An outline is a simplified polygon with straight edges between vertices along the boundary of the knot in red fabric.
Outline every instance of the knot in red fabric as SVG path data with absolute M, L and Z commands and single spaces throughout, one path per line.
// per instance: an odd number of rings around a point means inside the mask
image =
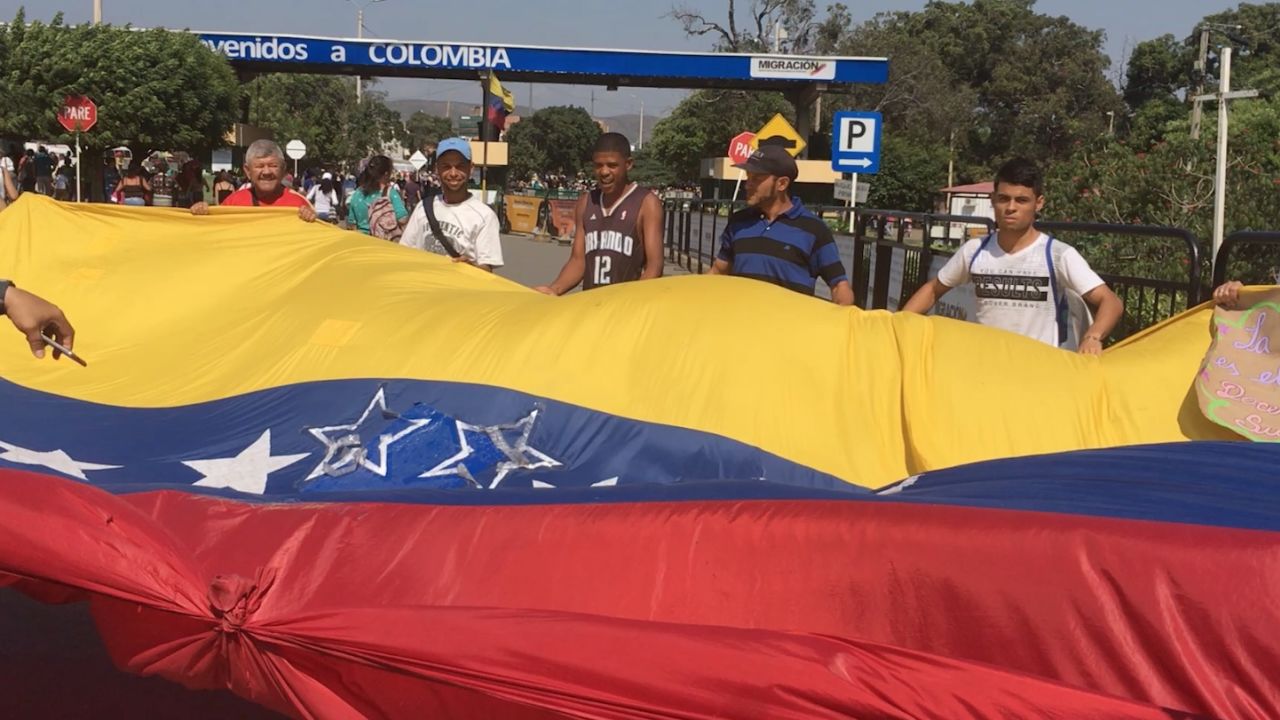
M 258 570 L 256 578 L 251 580 L 238 575 L 219 575 L 214 577 L 209 590 L 210 608 L 215 618 L 222 620 L 220 630 L 234 632 L 244 625 L 260 607 L 266 593 L 274 582 L 277 571 L 273 568 Z

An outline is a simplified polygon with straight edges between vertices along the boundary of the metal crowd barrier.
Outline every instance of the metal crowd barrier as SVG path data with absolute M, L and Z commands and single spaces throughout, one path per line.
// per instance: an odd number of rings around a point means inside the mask
M 1039 221 L 1036 226 L 1075 246 L 1125 303 L 1125 314 L 1112 337 L 1118 340 L 1201 302 L 1206 297 L 1200 243 L 1193 233 L 1183 228 L 1102 223 Z M 993 232 L 995 222 L 984 217 L 817 205 L 808 207 L 834 225 L 833 231 L 860 307 L 871 309 L 898 309 L 935 272 L 940 260 L 950 257 L 966 240 Z M 714 259 L 728 216 L 743 205 L 725 200 L 672 199 L 665 202 L 665 243 L 667 260 L 697 274 L 707 270 Z M 1225 258 L 1244 244 L 1263 245 L 1276 257 L 1271 272 L 1280 272 L 1280 234 L 1248 231 L 1231 234 L 1221 249 Z M 1143 258 L 1160 260 L 1149 265 L 1161 272 L 1135 273 L 1130 268 Z M 1222 262 L 1218 267 L 1225 273 L 1230 263 Z M 1212 287 L 1222 282 L 1215 276 Z M 852 233 L 841 231 L 853 225 Z

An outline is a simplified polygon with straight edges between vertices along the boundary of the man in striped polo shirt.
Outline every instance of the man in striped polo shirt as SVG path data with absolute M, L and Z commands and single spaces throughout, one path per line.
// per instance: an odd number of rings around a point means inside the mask
M 830 230 L 822 219 L 806 209 L 788 191 L 798 175 L 797 163 L 783 147 L 769 145 L 761 148 L 743 163 L 736 166 L 746 171 L 747 208 L 732 215 L 721 237 L 719 253 L 710 274 L 728 274 L 761 280 L 807 295 L 814 295 L 816 277 L 821 276 L 831 289 L 832 300 L 839 305 L 853 305 L 853 292 Z

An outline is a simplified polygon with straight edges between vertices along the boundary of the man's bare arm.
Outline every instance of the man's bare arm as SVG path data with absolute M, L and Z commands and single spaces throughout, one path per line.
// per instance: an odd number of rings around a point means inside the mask
M 572 246 L 570 257 L 563 267 L 555 280 L 548 285 L 538 286 L 534 289 L 542 293 L 556 296 L 565 294 L 581 283 L 585 272 L 585 231 L 583 226 L 588 195 L 583 193 L 579 198 L 574 210 L 575 226 L 574 240 Z
M 1101 354 L 1102 344 L 1116 326 L 1123 315 L 1123 301 L 1104 283 L 1084 295 L 1084 299 L 1094 313 L 1094 321 L 1086 331 L 1080 343 L 1079 352 L 1083 354 Z
M 641 237 L 645 253 L 645 266 L 640 278 L 641 280 L 661 277 L 664 269 L 663 222 L 663 212 L 661 202 L 655 194 L 651 193 L 645 198 L 641 208 L 639 222 Z

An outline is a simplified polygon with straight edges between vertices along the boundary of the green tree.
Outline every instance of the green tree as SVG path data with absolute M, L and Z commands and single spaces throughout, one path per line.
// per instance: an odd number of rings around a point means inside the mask
M 1103 142 L 1081 152 L 1075 162 L 1051 167 L 1047 183 L 1047 216 L 1055 218 L 1119 223 L 1164 225 L 1188 229 L 1200 239 L 1207 256 L 1212 233 L 1216 116 L 1206 114 L 1200 140 L 1190 139 L 1188 119 L 1184 116 L 1165 127 L 1164 139 L 1148 149 L 1135 149 L 1120 142 Z M 1280 101 L 1237 102 L 1231 114 L 1225 231 L 1271 228 L 1280 214 L 1280 150 L 1275 139 L 1280 136 Z M 1105 270 L 1131 275 L 1172 279 L 1185 279 L 1188 268 L 1177 259 L 1182 254 L 1178 243 L 1119 240 L 1088 245 L 1086 256 Z M 1230 271 L 1235 276 L 1255 281 L 1269 277 L 1278 260 L 1266 251 L 1256 250 L 1239 254 Z
M 452 124 L 449 118 L 427 114 L 422 111 L 415 111 L 405 123 L 405 127 L 407 139 L 406 146 L 413 150 L 421 150 L 430 145 L 436 145 L 441 140 L 453 135 Z
M 1149 102 L 1175 100 L 1179 91 L 1187 87 L 1191 76 L 1193 57 L 1187 45 L 1176 40 L 1171 33 L 1139 43 L 1134 49 L 1128 61 L 1125 74 L 1124 99 L 1130 108 L 1136 110 Z
M 514 126 L 507 135 L 509 146 L 509 180 L 527 179 L 532 173 L 554 173 L 575 176 L 585 170 L 595 143 L 601 133 L 600 127 L 583 108 L 569 106 L 554 106 L 541 109 Z
M 57 122 L 57 113 L 65 95 L 86 95 L 98 103 L 98 124 L 81 139 L 90 151 L 127 144 L 138 155 L 154 149 L 184 149 L 200 153 L 223 144 L 223 138 L 237 117 L 239 85 L 228 63 L 189 33 L 84 24 L 66 27 L 60 13 L 49 23 L 27 23 L 21 10 L 12 23 L 0 27 L 0 108 L 0 135 L 24 139 L 38 138 L 68 142 L 73 139 Z
M 1200 25 L 1214 26 L 1211 47 L 1227 41 L 1234 49 L 1232 72 L 1232 86 L 1238 88 L 1254 88 L 1269 94 L 1280 92 L 1280 38 L 1276 35 L 1280 26 L 1280 2 L 1250 3 L 1245 2 L 1234 9 L 1206 16 Z M 1208 87 L 1216 85 L 1219 72 L 1219 61 L 1216 51 L 1209 56 L 1206 70 Z M 1198 47 L 1198 32 L 1187 38 L 1187 45 Z
M 308 162 L 325 165 L 352 165 L 362 158 L 381 151 L 386 144 L 403 139 L 405 130 L 398 114 L 386 106 L 382 92 L 365 90 L 361 102 L 356 101 L 354 79 L 324 75 L 282 74 L 260 75 L 245 86 L 245 91 L 249 98 L 249 119 L 251 123 L 270 130 L 280 142 L 295 139 L 302 140 L 308 147 Z
M 675 184 L 678 178 L 672 168 L 660 161 L 650 147 L 645 147 L 634 154 L 634 161 L 633 168 L 630 174 L 631 179 L 646 186 L 659 188 Z
M 701 159 L 709 157 L 724 157 L 731 138 L 744 131 L 755 131 L 776 114 L 781 113 L 793 122 L 794 112 L 790 103 L 778 93 L 719 90 L 708 90 L 691 93 L 669 115 L 654 126 L 653 134 L 645 149 L 652 152 L 652 157 L 671 170 L 677 180 L 687 182 L 698 181 Z
M 846 108 L 873 110 L 883 113 L 887 132 L 899 133 L 911 131 L 920 139 L 931 136 L 936 144 L 948 141 L 951 131 L 969 128 L 977 101 L 977 93 L 968 84 L 957 81 L 936 51 L 909 34 L 898 19 L 890 15 L 880 15 L 840 35 L 825 52 L 891 58 L 887 84 L 853 86 L 842 92 L 829 94 L 824 106 L 823 127 L 830 127 L 831 116 L 835 111 Z
M 867 205 L 876 208 L 886 208 L 911 211 L 933 211 L 937 191 L 944 186 L 947 178 L 948 148 L 937 144 L 927 144 L 916 142 L 908 136 L 888 134 L 884 137 L 882 151 L 882 163 L 879 174 L 862 178 L 870 183 Z
M 956 80 L 969 86 L 977 95 L 973 127 L 983 131 L 968 133 L 969 158 L 977 167 L 988 168 L 1015 154 L 1043 161 L 1067 158 L 1078 144 L 1090 141 L 1106 132 L 1109 113 L 1123 110 L 1117 91 L 1105 75 L 1111 61 L 1102 50 L 1103 32 L 1084 28 L 1063 17 L 1050 17 L 1033 12 L 1034 0 L 976 0 L 972 4 L 930 2 L 923 11 L 906 18 L 903 25 L 912 36 L 936 49 L 943 64 L 951 69 Z

